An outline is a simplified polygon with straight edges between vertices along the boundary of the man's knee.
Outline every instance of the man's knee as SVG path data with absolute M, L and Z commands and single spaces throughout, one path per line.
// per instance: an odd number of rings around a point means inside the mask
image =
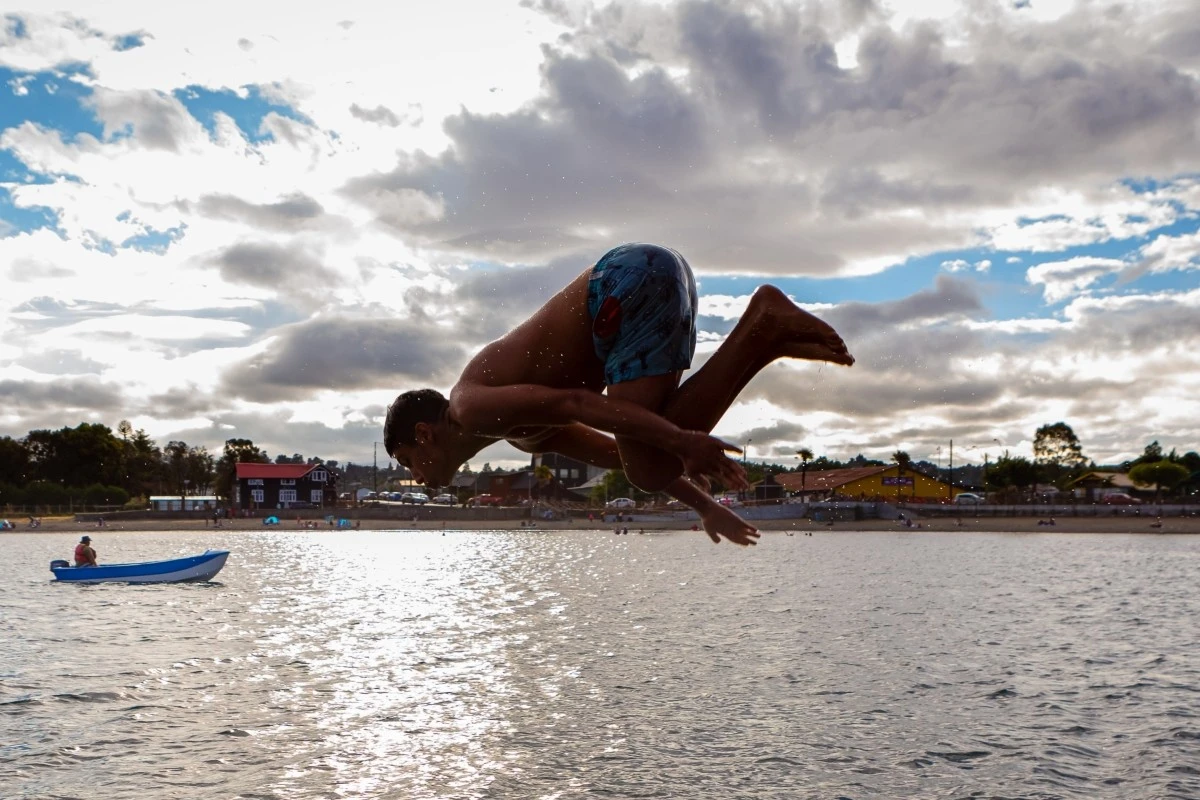
M 625 473 L 627 478 L 635 487 L 644 492 L 652 493 L 664 491 L 681 472 L 681 464 L 675 459 L 651 459 L 647 461 L 640 461 L 636 464 L 625 464 Z

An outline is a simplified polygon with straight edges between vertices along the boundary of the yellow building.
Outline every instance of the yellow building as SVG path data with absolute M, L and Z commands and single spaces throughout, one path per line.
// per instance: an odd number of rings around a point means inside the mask
M 948 502 L 952 500 L 954 491 L 950 484 L 927 476 L 910 468 L 902 469 L 897 465 L 825 470 L 809 470 L 806 475 L 799 472 L 776 474 L 774 480 L 785 487 L 788 493 L 801 495 L 807 501 L 832 499 L 881 500 L 892 502 Z

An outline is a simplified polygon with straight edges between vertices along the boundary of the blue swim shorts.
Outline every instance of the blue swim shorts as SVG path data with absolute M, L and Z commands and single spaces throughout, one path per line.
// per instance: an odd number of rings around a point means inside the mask
M 606 385 L 685 370 L 690 367 L 696 344 L 697 291 L 691 268 L 683 257 L 671 249 L 649 244 L 633 243 L 618 246 L 605 254 L 593 268 L 588 285 L 588 309 L 592 322 L 592 336 L 596 355 L 603 362 Z

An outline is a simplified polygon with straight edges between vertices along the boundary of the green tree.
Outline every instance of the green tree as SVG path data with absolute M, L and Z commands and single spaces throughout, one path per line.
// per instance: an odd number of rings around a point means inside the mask
M 1136 463 L 1148 463 L 1161 461 L 1164 457 L 1162 448 L 1158 441 L 1156 440 L 1146 446 L 1142 456 L 1138 458 Z
M 590 496 L 591 500 L 599 504 L 617 497 L 632 497 L 634 490 L 623 470 L 613 469 L 606 473 L 601 483 L 593 488 Z
M 102 506 L 122 506 L 129 501 L 129 495 L 123 488 L 115 486 L 107 486 L 96 483 L 86 487 L 82 494 L 84 504 L 91 507 Z
M 162 494 L 164 490 L 163 454 L 159 447 L 141 428 L 122 440 L 124 473 L 121 485 L 132 495 L 147 497 L 154 494 Z
M 538 497 L 542 496 L 546 488 L 550 486 L 554 479 L 554 474 L 552 469 L 548 466 L 544 464 L 539 464 L 533 471 L 533 476 L 536 482 L 535 493 Z
M 187 459 L 190 447 L 184 441 L 172 440 L 163 449 L 164 465 L 164 472 L 168 479 L 168 494 L 185 496 L 187 485 L 191 483 L 187 476 Z
M 912 461 L 910 455 L 905 451 L 899 450 L 892 454 L 892 460 L 898 467 L 898 477 L 903 478 L 906 469 L 911 469 Z M 896 488 L 897 492 L 897 500 L 901 499 L 903 484 L 898 484 Z M 914 477 L 912 494 L 915 496 L 915 479 Z
M 194 494 L 207 495 L 211 490 L 216 477 L 215 461 L 204 446 L 198 446 L 189 449 L 185 461 L 185 472 L 192 488 Z
M 216 474 L 214 487 L 217 495 L 226 498 L 233 498 L 233 487 L 236 477 L 236 463 L 271 463 L 266 453 L 255 445 L 252 440 L 240 438 L 226 440 L 223 453 L 216 466 Z
M 119 483 L 122 470 L 122 449 L 120 441 L 113 436 L 111 429 L 101 424 L 82 423 L 74 428 L 65 427 L 55 431 L 45 430 L 31 431 L 24 441 L 33 467 L 33 477 L 69 486 L 80 487 L 94 482 Z
M 813 452 L 809 449 L 805 447 L 798 450 L 796 454 L 799 458 L 801 462 L 802 484 L 802 493 L 806 487 L 806 475 L 809 463 L 813 460 Z
M 998 460 L 989 470 L 989 483 L 1001 489 L 1012 489 L 1023 494 L 1027 489 L 1031 496 L 1037 482 L 1039 474 L 1038 465 L 1022 457 L 1011 457 L 1006 454 Z
M 1160 461 L 1139 464 L 1133 467 L 1128 474 L 1129 478 L 1136 484 L 1144 487 L 1155 486 L 1155 502 L 1159 501 L 1162 488 L 1172 489 L 1187 479 L 1190 474 L 1189 470 L 1182 465 L 1174 463 L 1166 459 Z
M 67 489 L 58 483 L 44 480 L 38 480 L 32 482 L 25 487 L 25 503 L 34 506 L 67 506 L 70 502 L 70 494 Z
M 1057 482 L 1068 472 L 1077 469 L 1086 462 L 1087 458 L 1083 455 L 1080 442 L 1070 426 L 1061 421 L 1056 423 L 1044 425 L 1037 429 L 1033 444 L 1033 451 L 1036 464 L 1044 467 L 1046 476 L 1050 480 Z
M 26 504 L 25 488 L 11 483 L 0 481 L 0 508 L 6 508 L 10 506 L 20 506 Z
M 21 486 L 29 480 L 29 454 L 24 444 L 20 441 L 6 436 L 0 438 L 0 481 L 15 486 Z

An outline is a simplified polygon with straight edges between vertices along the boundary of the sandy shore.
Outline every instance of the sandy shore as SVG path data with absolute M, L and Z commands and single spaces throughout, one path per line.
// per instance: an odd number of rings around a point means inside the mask
M 1055 518 L 1053 526 L 1041 525 L 1036 517 L 975 518 L 965 514 L 962 518 L 924 518 L 917 521 L 918 527 L 908 528 L 895 521 L 870 520 L 824 523 L 803 519 L 761 521 L 759 526 L 763 533 L 787 532 L 911 530 L 1040 533 L 1200 533 L 1200 517 L 1165 517 L 1160 520 L 1150 516 Z M 30 529 L 26 520 L 14 520 L 18 525 L 15 531 L 4 531 L 0 533 L 87 533 L 96 536 L 118 531 L 143 531 L 147 532 L 212 530 L 213 526 L 202 520 L 161 519 L 112 521 L 101 527 L 92 522 L 81 522 L 72 517 L 44 517 L 39 528 Z M 394 520 L 368 520 L 360 522 L 361 530 L 521 530 L 524 526 L 518 521 L 476 521 L 458 520 L 413 522 Z M 628 528 L 631 533 L 640 530 L 690 530 L 692 524 L 676 520 L 598 524 L 585 521 L 567 522 L 539 522 L 536 527 L 542 530 L 572 530 Z M 225 521 L 218 530 L 264 531 L 264 525 L 257 519 Z M 265 529 L 279 532 L 305 529 L 292 520 L 285 520 L 282 524 Z M 321 522 L 315 530 L 336 532 Z

